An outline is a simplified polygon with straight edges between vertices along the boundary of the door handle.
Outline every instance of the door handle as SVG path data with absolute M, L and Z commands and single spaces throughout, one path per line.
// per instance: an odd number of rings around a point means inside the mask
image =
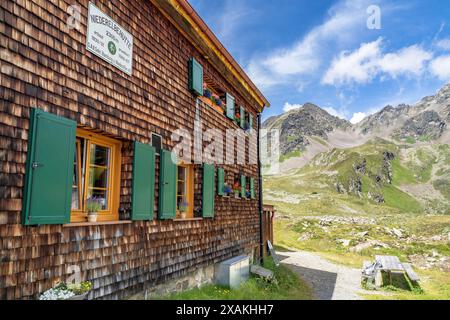
M 32 164 L 32 168 L 35 169 L 40 168 L 38 167 L 43 167 L 44 165 L 45 164 L 40 164 L 36 162 L 33 162 Z

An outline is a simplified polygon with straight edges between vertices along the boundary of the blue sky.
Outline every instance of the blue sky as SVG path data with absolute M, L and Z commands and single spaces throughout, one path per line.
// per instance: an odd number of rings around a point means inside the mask
M 315 103 L 333 114 L 355 122 L 389 104 L 414 103 L 425 96 L 433 94 L 446 83 L 450 82 L 450 1 L 434 0 L 385 1 L 363 0 L 322 0 L 318 1 L 302 0 L 189 0 L 193 6 L 273 105 L 264 112 L 263 119 L 297 107 L 307 102 Z M 380 20 L 376 14 L 379 8 Z M 379 20 L 380 29 L 376 28 Z

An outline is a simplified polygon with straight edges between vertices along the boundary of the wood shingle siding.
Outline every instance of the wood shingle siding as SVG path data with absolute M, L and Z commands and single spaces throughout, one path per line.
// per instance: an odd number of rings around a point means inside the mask
M 244 105 L 256 120 L 257 102 L 249 95 L 243 96 L 225 71 L 218 72 L 177 28 L 149 0 L 95 1 L 95 5 L 134 36 L 133 73 L 131 77 L 86 50 L 88 0 L 67 1 L 7 0 L 0 3 L 0 299 L 31 299 L 51 287 L 56 280 L 65 280 L 69 274 L 68 267 L 75 265 L 80 268 L 83 280 L 91 280 L 95 286 L 88 298 L 110 299 L 122 298 L 148 287 L 186 274 L 197 269 L 252 250 L 258 246 L 259 233 L 258 210 L 258 165 L 237 165 L 223 166 L 227 175 L 255 177 L 255 200 L 249 201 L 215 196 L 215 218 L 180 222 L 153 220 L 100 225 L 56 225 L 22 226 L 21 213 L 29 134 L 30 109 L 35 107 L 56 115 L 75 121 L 78 125 L 122 141 L 120 191 L 120 218 L 131 221 L 131 209 L 133 169 L 133 141 L 149 144 L 152 133 L 162 135 L 162 148 L 171 151 L 174 145 L 170 138 L 173 131 L 182 127 L 193 132 L 196 108 L 195 98 L 189 90 L 188 79 L 188 60 L 193 57 L 202 65 L 205 76 L 214 80 L 216 85 L 233 96 L 237 105 Z M 215 110 L 200 104 L 200 114 L 204 128 L 237 129 L 237 125 Z M 194 172 L 195 194 L 194 211 L 202 212 L 202 165 L 196 165 Z M 71 5 L 78 5 L 81 11 L 80 29 L 68 29 L 66 23 L 69 16 L 66 9 Z M 160 157 L 156 156 L 154 213 L 158 212 Z M 256 148 L 245 148 L 256 159 Z M 237 156 L 237 148 L 232 152 Z

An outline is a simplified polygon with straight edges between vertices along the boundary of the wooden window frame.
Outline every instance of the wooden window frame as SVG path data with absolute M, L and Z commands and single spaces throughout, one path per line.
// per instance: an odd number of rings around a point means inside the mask
M 122 144 L 120 141 L 97 134 L 88 130 L 78 128 L 76 134 L 78 142 L 80 138 L 85 139 L 86 147 L 86 160 L 83 168 L 82 161 L 78 161 L 79 184 L 83 189 L 82 205 L 80 209 L 71 211 L 71 223 L 86 222 L 87 218 L 86 205 L 86 200 L 88 192 L 89 179 L 90 151 L 90 147 L 92 143 L 100 146 L 110 148 L 110 160 L 108 176 L 109 185 L 107 198 L 108 200 L 108 209 L 99 211 L 97 220 L 98 222 L 115 221 L 119 220 L 119 214 L 118 210 L 120 201 L 121 150 Z M 80 149 L 76 149 L 78 153 L 77 157 L 81 156 L 81 145 Z M 84 171 L 84 178 L 82 179 L 83 169 Z M 81 186 L 82 182 L 85 184 Z
M 81 212 L 82 210 L 82 171 L 81 150 L 81 142 L 79 138 L 77 136 L 76 141 L 75 153 L 77 158 L 76 160 L 77 166 L 77 171 L 78 179 L 76 187 L 77 187 L 78 193 L 78 209 L 72 210 L 70 211 L 73 212 Z M 73 189 L 74 185 L 72 185 L 72 195 L 73 193 Z
M 188 203 L 186 214 L 186 219 L 190 219 L 194 218 L 194 165 L 181 162 L 177 164 L 177 170 L 176 181 L 177 191 L 175 195 L 176 215 L 176 219 L 181 219 L 181 213 L 178 209 L 178 167 L 183 167 L 186 171 L 186 199 Z

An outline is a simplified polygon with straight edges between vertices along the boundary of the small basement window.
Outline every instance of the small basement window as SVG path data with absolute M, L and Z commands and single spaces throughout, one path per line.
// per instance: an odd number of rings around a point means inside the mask
M 193 182 L 194 176 L 194 166 L 190 164 L 186 164 L 180 163 L 177 168 L 177 192 L 176 197 L 177 215 L 176 219 L 184 219 L 193 218 L 194 216 L 193 204 L 194 200 L 194 186 Z
M 120 173 L 121 144 L 119 141 L 96 134 L 86 130 L 78 129 L 77 131 L 75 157 L 74 158 L 74 169 L 72 189 L 71 222 L 85 222 L 87 219 L 87 207 L 90 202 L 95 202 L 99 204 L 98 221 L 111 221 L 118 220 Z

